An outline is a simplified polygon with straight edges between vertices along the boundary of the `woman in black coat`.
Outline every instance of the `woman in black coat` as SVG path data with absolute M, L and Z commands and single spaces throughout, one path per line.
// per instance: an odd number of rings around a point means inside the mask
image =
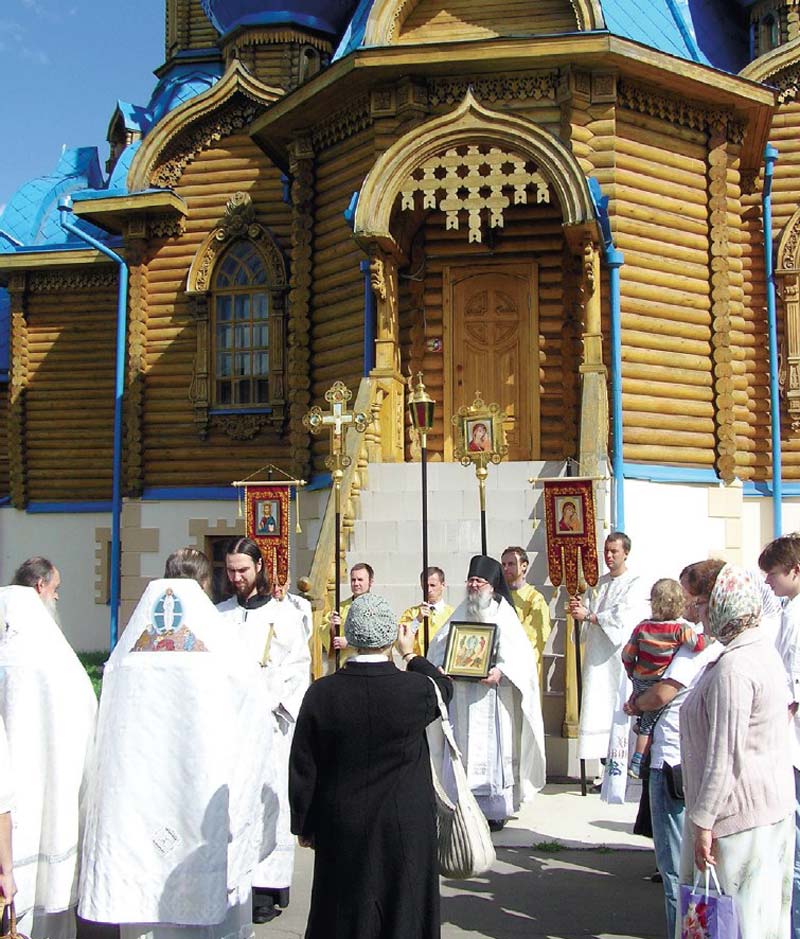
M 440 715 L 432 677 L 446 703 L 452 697 L 452 683 L 425 659 L 413 654 L 414 633 L 407 625 L 399 628 L 386 600 L 368 592 L 354 600 L 345 623 L 345 638 L 358 652 L 343 669 L 314 683 L 306 694 L 299 713 L 290 758 L 290 795 L 292 830 L 303 844 L 315 848 L 314 878 L 306 939 L 439 939 L 440 929 L 436 810 L 425 727 Z M 408 665 L 406 673 L 396 668 L 390 659 L 393 641 Z

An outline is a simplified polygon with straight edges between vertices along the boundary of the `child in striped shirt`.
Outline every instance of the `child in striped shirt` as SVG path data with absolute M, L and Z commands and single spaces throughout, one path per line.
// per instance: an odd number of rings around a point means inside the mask
M 682 617 L 685 607 L 685 599 L 680 583 L 674 579 L 662 578 L 653 585 L 650 598 L 652 618 L 641 622 L 634 629 L 630 639 L 622 651 L 622 660 L 628 675 L 632 681 L 635 695 L 639 695 L 661 679 L 679 648 L 684 645 L 695 652 L 703 651 L 709 640 L 702 634 L 698 635 Z M 645 712 L 638 718 L 636 726 L 637 738 L 635 750 L 628 772 L 629 776 L 639 779 L 641 772 L 641 764 L 649 749 L 654 726 L 663 709 Z

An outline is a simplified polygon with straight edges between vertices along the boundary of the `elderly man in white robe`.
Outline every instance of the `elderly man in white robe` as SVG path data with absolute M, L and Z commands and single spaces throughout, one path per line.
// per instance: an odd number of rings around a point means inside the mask
M 589 588 L 581 598 L 574 597 L 569 603 L 569 611 L 576 621 L 583 624 L 581 634 L 585 644 L 582 665 L 582 695 L 579 726 L 578 759 L 603 759 L 607 757 L 615 714 L 621 710 L 630 693 L 629 681 L 622 663 L 621 651 L 636 625 L 650 614 L 645 587 L 640 578 L 628 569 L 627 562 L 632 543 L 626 534 L 614 531 L 607 536 L 604 546 L 604 560 L 609 572 L 599 578 L 597 588 Z
M 203 553 L 189 547 L 168 558 L 166 574 L 183 574 L 153 581 L 146 590 L 105 668 L 97 737 L 97 768 L 86 825 L 79 913 L 88 920 L 120 924 L 121 939 L 246 939 L 252 935 L 250 883 L 255 866 L 274 846 L 274 832 L 262 827 L 263 805 L 275 799 L 275 791 L 264 784 L 266 749 L 250 746 L 251 734 L 262 718 L 266 698 L 257 666 L 231 644 L 222 619 L 201 586 L 209 581 L 210 567 Z
M 466 586 L 466 598 L 437 633 L 430 645 L 428 658 L 434 665 L 443 666 L 451 623 L 460 621 L 494 623 L 497 627 L 493 663 L 486 678 L 480 681 L 454 679 L 454 693 L 450 708 L 451 718 L 471 789 L 492 830 L 500 830 L 509 816 L 543 787 L 545 780 L 545 751 L 537 665 L 533 651 L 511 602 L 500 562 L 480 554 L 471 559 Z M 434 723 L 429 730 L 433 760 L 438 769 L 446 771 L 438 725 Z M 448 780 L 445 774 L 443 780 L 447 788 Z
M 288 794 L 288 771 L 290 750 L 299 708 L 310 681 L 310 658 L 309 641 L 312 629 L 312 612 L 308 601 L 287 592 L 287 584 L 273 576 L 268 600 L 263 603 L 255 592 L 255 578 L 251 589 L 248 578 L 231 581 L 236 591 L 235 596 L 217 606 L 226 621 L 235 631 L 247 656 L 260 666 L 268 700 L 268 730 L 259 730 L 258 740 L 269 737 L 265 742 L 271 749 L 272 770 L 275 774 L 278 797 L 277 804 L 266 806 L 276 824 L 276 847 L 259 866 L 253 879 L 253 922 L 259 924 L 270 921 L 288 906 L 294 866 L 295 838 L 291 833 Z M 231 561 L 230 568 L 240 573 L 250 563 L 254 576 L 259 562 L 252 557 L 252 549 L 240 543 L 238 547 L 247 549 L 228 556 Z
M 73 939 L 76 934 L 75 908 L 78 900 L 79 840 L 83 822 L 86 789 L 90 779 L 97 708 L 97 700 L 87 674 L 34 588 L 24 586 L 0 587 L 0 717 L 5 725 L 9 755 L 8 764 L 0 767 L 14 796 L 14 874 L 18 891 L 15 901 L 19 930 L 36 939 Z

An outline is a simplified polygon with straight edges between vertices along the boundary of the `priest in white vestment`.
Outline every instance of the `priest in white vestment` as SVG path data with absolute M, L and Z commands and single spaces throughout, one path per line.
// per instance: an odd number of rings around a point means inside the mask
M 263 719 L 266 698 L 258 667 L 232 645 L 221 617 L 197 581 L 165 577 L 149 584 L 105 669 L 97 738 L 98 763 L 86 827 L 79 913 L 89 920 L 121 924 L 121 939 L 149 936 L 158 939 L 243 939 L 252 936 L 250 883 L 256 865 L 274 846 L 274 832 L 263 826 L 263 807 L 276 799 L 275 790 L 266 784 L 265 749 L 251 747 L 252 732 Z
M 621 532 L 610 532 L 604 544 L 604 559 L 609 573 L 600 577 L 597 586 L 586 591 L 582 598 L 572 598 L 568 609 L 576 621 L 582 623 L 581 636 L 584 643 L 582 666 L 582 694 L 579 726 L 578 759 L 606 759 L 615 713 L 630 696 L 630 683 L 622 663 L 621 651 L 636 625 L 650 615 L 646 591 L 640 578 L 627 568 L 627 559 L 632 545 L 628 536 Z
M 254 907 L 253 922 L 267 922 L 288 905 L 293 873 L 296 840 L 290 829 L 290 812 L 288 798 L 288 770 L 290 750 L 299 708 L 310 682 L 311 662 L 309 644 L 313 626 L 311 606 L 305 599 L 287 592 L 287 585 L 273 579 L 270 599 L 265 603 L 241 602 L 239 593 L 218 606 L 230 629 L 234 629 L 249 659 L 259 664 L 268 700 L 268 727 L 264 727 L 262 716 L 255 743 L 270 735 L 271 758 L 278 794 L 277 806 L 269 806 L 273 813 L 277 807 L 276 847 L 259 866 L 253 878 Z
M 71 647 L 36 591 L 31 587 L 11 586 L 0 589 L 0 714 L 6 730 L 9 760 L 2 770 L 14 795 L 13 816 L 14 874 L 18 891 L 15 902 L 19 929 L 35 939 L 72 939 L 76 935 L 75 912 L 78 896 L 79 849 L 85 798 L 91 771 L 97 704 L 90 680 Z
M 455 678 L 450 715 L 470 787 L 493 830 L 499 830 L 521 803 L 531 798 L 545 784 L 545 749 L 537 664 L 530 643 L 511 603 L 501 566 L 495 559 L 480 555 L 472 558 L 467 579 L 467 596 L 431 641 L 427 659 L 439 667 L 444 663 L 451 623 L 460 621 L 494 623 L 497 627 L 494 662 L 486 679 L 478 681 Z M 432 757 L 447 788 L 448 784 L 447 767 L 450 763 L 444 760 L 440 726 L 434 723 L 429 729 Z

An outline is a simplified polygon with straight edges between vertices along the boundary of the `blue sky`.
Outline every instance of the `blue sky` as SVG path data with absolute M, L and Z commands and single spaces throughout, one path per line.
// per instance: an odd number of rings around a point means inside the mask
M 156 80 L 152 73 L 164 60 L 164 0 L 0 0 L 0 204 L 1 208 L 24 182 L 53 170 L 63 146 L 98 146 L 102 166 L 108 157 L 106 130 L 118 98 L 145 105 Z

